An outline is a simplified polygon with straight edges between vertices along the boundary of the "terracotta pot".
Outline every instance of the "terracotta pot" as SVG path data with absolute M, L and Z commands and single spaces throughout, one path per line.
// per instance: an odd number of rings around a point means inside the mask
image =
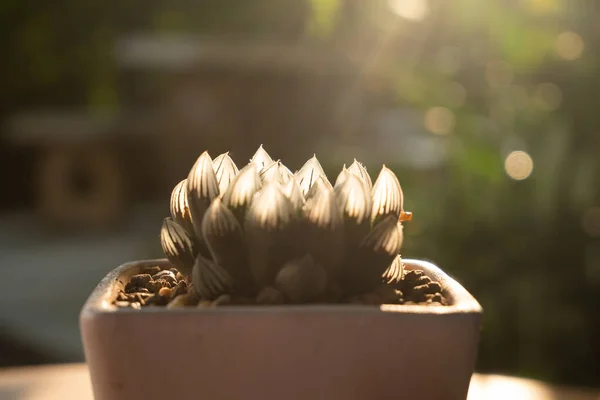
M 118 309 L 111 304 L 125 283 L 144 266 L 172 267 L 165 259 L 126 263 L 108 274 L 90 296 L 80 315 L 81 331 L 96 400 L 143 399 L 287 399 L 345 399 L 466 399 L 477 351 L 482 311 L 480 305 L 465 289 L 435 266 L 424 261 L 404 260 L 407 269 L 421 269 L 444 286 L 451 306 L 386 305 L 382 306 L 342 305 L 270 306 L 235 306 L 207 309 L 190 308 L 173 310 L 162 308 Z

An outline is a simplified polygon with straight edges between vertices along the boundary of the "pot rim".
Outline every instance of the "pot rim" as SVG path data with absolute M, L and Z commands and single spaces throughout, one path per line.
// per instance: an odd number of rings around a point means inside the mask
M 141 309 L 121 308 L 112 304 L 118 295 L 119 290 L 123 288 L 131 276 L 137 274 L 142 268 L 152 266 L 159 266 L 164 269 L 173 266 L 167 259 L 150 259 L 125 263 L 111 271 L 104 277 L 92 292 L 83 307 L 80 315 L 80 319 L 100 314 L 109 315 L 136 315 L 159 314 L 173 315 L 188 314 L 197 314 L 202 315 L 252 313 L 264 314 L 277 313 L 372 313 L 429 315 L 482 314 L 482 308 L 475 298 L 461 285 L 435 265 L 427 261 L 412 259 L 402 259 L 405 270 L 419 269 L 424 271 L 426 275 L 440 283 L 444 289 L 444 295 L 450 300 L 450 305 L 434 305 L 430 306 L 418 305 L 412 305 L 384 304 L 379 306 L 355 304 L 325 304 L 249 306 L 248 305 L 207 308 L 186 307 L 171 309 L 164 307 L 146 307 Z

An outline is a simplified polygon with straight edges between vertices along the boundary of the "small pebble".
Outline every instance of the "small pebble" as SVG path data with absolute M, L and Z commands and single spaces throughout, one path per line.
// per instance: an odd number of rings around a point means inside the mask
M 138 290 L 140 288 L 138 288 L 130 282 L 128 282 L 125 286 L 124 290 L 126 294 L 127 293 L 132 293 Z
M 134 286 L 139 287 L 147 287 L 148 283 L 152 281 L 151 275 L 147 274 L 139 274 L 131 277 L 130 283 Z
M 176 274 L 169 270 L 164 270 L 152 276 L 152 279 L 156 280 L 163 279 L 167 280 L 168 281 L 176 281 Z
M 414 287 L 410 296 L 413 301 L 420 302 L 425 301 L 428 287 L 427 285 L 420 285 Z
M 433 294 L 441 292 L 442 289 L 440 284 L 437 282 L 430 282 L 428 285 L 428 291 Z
M 160 280 L 162 281 L 153 281 L 149 283 L 147 288 L 148 288 L 151 293 L 156 293 L 164 286 L 163 283 L 167 284 L 165 283 L 167 282 Z
M 435 293 L 432 298 L 432 301 L 442 303 L 443 299 L 443 296 L 439 293 Z
M 135 294 L 134 295 L 134 300 L 143 306 L 146 302 L 145 303 L 145 298 L 143 297 L 141 293 L 137 293 Z
M 152 266 L 148 267 L 145 267 L 141 269 L 141 274 L 145 274 L 154 275 L 160 272 L 161 270 L 162 269 L 158 266 Z
M 411 271 L 407 271 L 403 279 L 405 281 L 414 281 L 423 276 L 423 271 L 419 270 L 413 270 Z
M 155 283 L 160 285 L 160 287 L 166 287 L 171 288 L 173 285 L 168 280 L 164 279 L 159 279 L 154 281 Z M 160 288 L 159 289 L 160 291 Z
M 432 279 L 427 276 L 422 276 L 415 280 L 416 284 L 416 286 L 428 284 L 432 282 L 431 280 Z
M 171 294 L 171 289 L 167 287 L 163 287 L 158 291 L 158 295 L 164 297 L 170 298 L 172 293 Z

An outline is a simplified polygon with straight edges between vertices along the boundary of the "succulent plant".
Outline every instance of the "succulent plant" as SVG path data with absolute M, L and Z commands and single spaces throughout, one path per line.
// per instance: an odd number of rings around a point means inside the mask
M 403 238 L 402 221 L 410 219 L 411 214 L 403 211 L 403 194 L 399 181 L 392 171 L 383 166 L 374 183 L 363 165 L 355 159 L 349 168 L 344 167 L 332 187 L 315 154 L 294 174 L 279 160 L 274 160 L 261 145 L 248 164 L 239 170 L 227 152 L 212 160 L 208 152 L 202 153 L 192 168 L 187 178 L 178 183 L 171 194 L 171 217 L 165 219 L 161 232 L 161 243 L 166 256 L 190 282 L 196 295 L 204 301 L 212 301 L 223 296 L 254 297 L 258 303 L 302 303 L 324 301 L 337 301 L 377 290 L 380 286 L 397 282 L 403 277 L 403 267 L 399 253 Z

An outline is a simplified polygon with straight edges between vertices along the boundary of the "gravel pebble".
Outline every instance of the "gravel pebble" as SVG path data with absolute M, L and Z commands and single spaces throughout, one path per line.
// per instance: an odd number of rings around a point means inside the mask
M 158 295 L 164 297 L 170 298 L 172 294 L 171 289 L 167 287 L 163 287 L 158 291 Z
M 431 283 L 433 281 L 427 276 L 422 276 L 415 280 L 415 282 L 417 286 L 422 285 L 426 285 Z
M 133 275 L 130 280 L 130 282 L 133 286 L 140 287 L 147 287 L 147 286 L 152 280 L 152 279 L 151 275 L 147 274 L 140 274 L 136 275 Z
M 403 279 L 405 281 L 414 281 L 423 276 L 424 275 L 423 271 L 419 270 L 412 270 L 406 272 Z
M 430 291 L 428 292 L 433 294 L 441 292 L 442 289 L 440 284 L 437 282 L 432 282 L 428 284 L 428 290 Z
M 176 281 L 176 274 L 169 270 L 164 270 L 157 273 L 152 276 L 153 281 L 154 280 L 164 279 L 167 280 L 171 281 Z
M 141 274 L 134 275 L 118 295 L 114 304 L 119 307 L 140 308 L 150 306 L 167 306 L 171 308 L 187 306 L 195 306 L 202 308 L 229 305 L 242 305 L 257 304 L 268 305 L 285 304 L 285 296 L 281 291 L 273 287 L 266 287 L 255 297 L 243 297 L 223 295 L 213 301 L 200 301 L 182 274 L 175 267 L 164 271 L 159 266 L 142 268 Z M 341 291 L 335 291 L 331 287 L 325 295 L 318 299 L 318 303 L 341 303 L 378 305 L 382 304 L 433 305 L 447 305 L 448 303 L 443 293 L 443 288 L 439 282 L 433 281 L 420 270 L 406 271 L 403 279 L 393 285 L 383 284 L 370 292 L 344 299 L 341 298 Z

